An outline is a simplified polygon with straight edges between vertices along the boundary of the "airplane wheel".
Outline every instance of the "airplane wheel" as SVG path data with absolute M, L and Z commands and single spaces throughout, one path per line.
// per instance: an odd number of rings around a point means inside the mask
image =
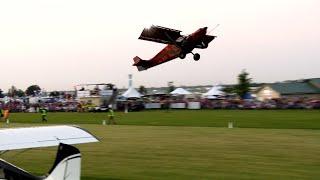
M 195 61 L 198 61 L 200 58 L 200 54 L 196 53 L 196 55 L 195 53 L 193 57 Z
M 186 56 L 187 55 L 183 53 L 182 52 L 179 56 L 180 59 L 184 59 Z

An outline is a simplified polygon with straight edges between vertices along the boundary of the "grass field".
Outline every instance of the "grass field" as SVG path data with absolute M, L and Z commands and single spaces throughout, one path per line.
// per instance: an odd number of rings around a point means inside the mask
M 204 127 L 226 127 L 228 122 L 231 121 L 238 127 L 245 128 L 254 128 L 299 129 L 320 129 L 320 110 L 200 110 L 176 110 L 174 111 L 155 111 L 131 112 L 127 114 L 120 112 L 116 113 L 116 119 L 120 125 L 136 125 L 140 126 L 144 125 L 149 126 L 181 126 Z M 60 124 L 101 124 L 102 120 L 107 119 L 107 113 L 49 113 L 48 115 L 49 123 Z M 39 113 L 12 113 L 10 120 L 16 123 L 38 123 L 42 121 Z
M 56 124 L 68 123 L 77 124 L 89 130 L 100 138 L 101 142 L 97 143 L 78 145 L 83 155 L 82 179 L 94 179 L 98 180 L 105 179 L 318 179 L 320 175 L 320 129 L 320 111 L 312 110 L 248 111 L 234 111 L 219 110 L 215 111 L 151 111 L 137 112 L 125 114 L 117 113 L 117 119 L 120 125 L 106 126 L 101 125 L 101 120 L 105 119 L 106 113 L 49 113 L 49 123 Z M 30 150 L 25 152 L 17 151 L 8 152 L 1 157 L 37 174 L 41 174 L 48 171 L 53 162 L 56 150 L 55 148 L 42 148 Z M 40 114 L 32 114 L 18 113 L 11 116 L 11 127 L 39 125 Z M 237 128 L 230 129 L 226 128 L 228 121 L 234 121 Z M 0 126 L 5 126 L 2 122 Z

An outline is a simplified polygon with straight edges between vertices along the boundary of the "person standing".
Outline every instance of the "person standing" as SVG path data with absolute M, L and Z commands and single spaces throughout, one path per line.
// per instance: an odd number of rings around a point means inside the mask
M 3 117 L 4 121 L 8 124 L 10 123 L 9 116 L 10 115 L 9 108 L 5 108 L 3 111 Z
M 109 113 L 108 116 L 108 124 L 112 124 L 115 125 L 116 123 L 114 117 L 115 116 L 114 113 L 112 106 L 113 105 L 109 105 L 108 112 Z
M 1 107 L 0 112 L 1 120 L 3 117 L 3 107 L 2 109 Z
M 42 122 L 47 122 L 47 110 L 45 108 L 41 108 L 40 111 L 42 119 Z

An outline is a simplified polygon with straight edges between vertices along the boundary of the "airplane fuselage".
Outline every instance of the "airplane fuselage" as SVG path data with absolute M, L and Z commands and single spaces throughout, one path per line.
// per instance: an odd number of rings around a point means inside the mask
M 180 47 L 183 53 L 186 54 L 191 53 L 194 48 L 195 48 L 197 44 L 203 44 L 203 45 L 204 47 L 208 45 L 203 43 L 203 40 L 206 36 L 207 31 L 207 27 L 203 27 L 205 28 L 199 28 L 198 30 L 191 34 L 185 37 L 184 40 L 182 40 Z

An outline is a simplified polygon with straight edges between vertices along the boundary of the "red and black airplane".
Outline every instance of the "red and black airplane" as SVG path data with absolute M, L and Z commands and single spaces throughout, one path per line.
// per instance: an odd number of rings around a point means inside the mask
M 150 28 L 145 28 L 140 35 L 139 39 L 161 43 L 168 44 L 164 49 L 159 52 L 156 56 L 149 60 L 143 60 L 137 56 L 133 58 L 134 62 L 133 66 L 137 66 L 138 70 L 141 71 L 158 65 L 169 61 L 174 59 L 178 57 L 184 59 L 188 53 L 192 53 L 195 61 L 197 61 L 200 59 L 200 55 L 192 52 L 194 48 L 206 49 L 211 41 L 217 37 L 215 36 L 207 35 L 207 27 L 201 28 L 189 35 L 181 35 L 179 30 L 172 29 L 164 27 L 152 25 Z

